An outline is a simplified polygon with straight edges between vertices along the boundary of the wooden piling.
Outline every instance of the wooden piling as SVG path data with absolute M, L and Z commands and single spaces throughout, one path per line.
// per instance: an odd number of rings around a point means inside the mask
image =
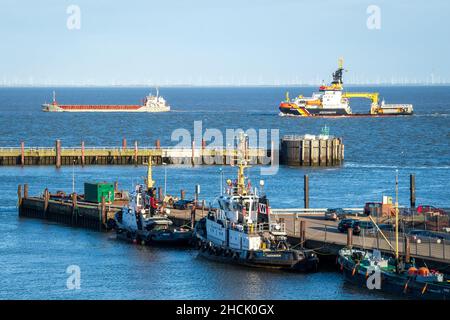
M 17 192 L 18 200 L 18 207 L 20 208 L 22 204 L 22 184 L 21 186 L 19 183 Z
M 415 207 L 416 198 L 415 193 L 415 176 L 414 174 L 410 174 L 410 205 L 411 209 L 414 209 Z
M 44 191 L 44 215 L 46 215 L 48 210 L 49 200 L 50 197 L 48 189 L 46 188 Z
M 25 164 L 25 148 L 24 141 L 21 141 L 21 166 L 24 166 Z
M 61 166 L 61 140 L 57 139 L 55 143 L 55 162 L 56 168 L 60 168 Z
M 192 205 L 191 214 L 191 227 L 194 228 L 196 219 L 196 211 L 197 203 L 195 200 L 193 207 Z
M 305 209 L 309 208 L 309 179 L 308 175 L 304 175 L 304 207 Z
M 28 193 L 29 189 L 28 184 L 24 184 L 24 193 L 23 198 L 26 199 L 28 198 Z
M 77 219 L 77 195 L 74 191 L 71 196 L 72 202 L 72 210 L 71 221 L 71 225 L 76 225 Z
M 134 146 L 134 164 L 137 165 L 138 163 L 138 143 L 139 142 L 135 141 Z
M 353 230 L 350 226 L 347 230 L 347 247 L 351 248 L 352 246 L 353 234 Z
M 102 196 L 101 201 L 101 216 L 99 220 L 99 230 L 101 230 L 103 224 L 106 223 L 106 201 L 104 196 Z
M 81 141 L 81 165 L 84 166 L 85 164 L 85 145 L 84 141 Z
M 160 149 L 160 141 L 158 138 L 155 142 L 155 145 L 156 149 Z

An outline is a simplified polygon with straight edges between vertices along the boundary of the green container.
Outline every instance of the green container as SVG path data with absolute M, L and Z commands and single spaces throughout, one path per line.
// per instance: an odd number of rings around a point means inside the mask
M 97 203 L 101 203 L 103 195 L 106 202 L 114 202 L 114 185 L 111 183 L 84 183 L 84 193 L 85 201 L 90 202 Z

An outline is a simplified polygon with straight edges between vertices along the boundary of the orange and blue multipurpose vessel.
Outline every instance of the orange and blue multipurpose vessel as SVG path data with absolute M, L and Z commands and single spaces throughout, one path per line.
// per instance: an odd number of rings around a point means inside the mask
M 319 87 L 319 92 L 314 94 L 310 97 L 305 97 L 301 95 L 291 100 L 286 92 L 286 100 L 281 102 L 279 108 L 281 116 L 322 117 L 353 116 L 384 116 L 413 115 L 413 106 L 410 104 L 385 104 L 384 100 L 379 104 L 379 93 L 373 92 L 343 92 L 343 59 L 339 59 L 339 64 L 338 68 L 333 74 L 333 80 L 330 85 L 323 85 Z M 350 98 L 365 98 L 371 100 L 371 104 L 370 113 L 352 113 L 349 101 Z

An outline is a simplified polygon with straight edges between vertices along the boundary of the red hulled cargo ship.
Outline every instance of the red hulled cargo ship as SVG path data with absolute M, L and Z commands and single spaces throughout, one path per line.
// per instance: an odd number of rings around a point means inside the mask
M 46 112 L 166 112 L 170 111 L 170 106 L 168 105 L 163 97 L 159 96 L 158 90 L 156 96 L 151 94 L 144 98 L 142 105 L 89 105 L 67 104 L 65 105 L 57 103 L 54 91 L 53 96 L 53 100 L 51 104 L 46 104 L 48 103 L 42 105 L 42 110 Z

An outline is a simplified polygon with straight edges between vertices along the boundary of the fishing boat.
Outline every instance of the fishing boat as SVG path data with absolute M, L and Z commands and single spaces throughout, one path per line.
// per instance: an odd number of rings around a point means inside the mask
M 248 166 L 248 138 L 241 135 L 239 143 L 238 154 L 236 161 L 238 168 L 238 174 L 236 182 L 227 179 L 226 188 L 221 188 L 221 195 L 217 197 L 210 207 L 208 214 L 196 224 L 194 234 L 196 246 L 199 250 L 199 256 L 216 261 L 255 267 L 290 270 L 295 271 L 317 271 L 319 259 L 312 250 L 296 249 L 287 242 L 287 235 L 284 223 L 271 221 L 269 201 L 264 192 L 251 187 L 250 182 L 246 183 L 244 171 Z M 261 190 L 264 184 L 261 180 Z
M 409 115 L 413 115 L 413 108 L 412 104 L 386 104 L 383 99 L 379 104 L 379 93 L 375 92 L 345 92 L 343 85 L 343 59 L 339 59 L 339 64 L 338 68 L 332 75 L 333 79 L 330 85 L 322 84 L 319 88 L 319 92 L 313 93 L 312 97 L 306 97 L 300 95 L 292 99 L 289 98 L 289 92 L 286 93 L 286 99 L 279 104 L 280 116 L 318 117 L 345 117 L 388 116 Z M 358 98 L 369 99 L 371 102 L 370 113 L 353 113 L 350 104 L 350 98 Z
M 338 259 L 338 263 L 343 274 L 346 280 L 368 290 L 379 291 L 400 296 L 401 297 L 419 299 L 439 299 L 450 300 L 450 279 L 444 274 L 438 271 L 429 269 L 425 266 L 417 267 L 413 259 L 410 259 L 408 254 L 406 257 L 400 257 L 399 253 L 398 230 L 398 176 L 396 176 L 396 195 L 395 214 L 396 218 L 395 229 L 395 247 L 393 247 L 372 218 L 373 223 L 395 253 L 395 257 L 383 256 L 379 250 L 362 250 L 350 247 L 345 247 L 339 251 Z
M 168 209 L 165 212 L 161 207 L 157 207 L 155 190 L 151 172 L 151 158 L 149 158 L 147 180 L 147 184 L 138 184 L 130 194 L 130 199 L 128 204 L 115 214 L 115 228 L 118 238 L 143 244 L 152 244 L 156 243 L 165 244 L 169 244 L 188 245 L 192 238 L 192 228 L 187 226 L 177 228 L 173 226 L 173 222 L 167 217 Z

